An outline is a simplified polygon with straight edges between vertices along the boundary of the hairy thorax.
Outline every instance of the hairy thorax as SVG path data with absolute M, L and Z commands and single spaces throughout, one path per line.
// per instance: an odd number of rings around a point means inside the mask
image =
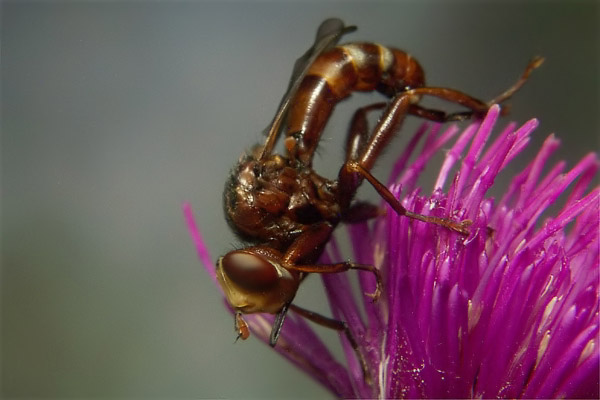
M 288 245 L 311 224 L 321 221 L 327 221 L 337 225 L 340 218 L 340 208 L 336 200 L 337 185 L 335 181 L 328 180 L 315 173 L 312 169 L 297 162 L 293 162 L 280 155 L 270 155 L 267 159 L 258 160 L 256 154 L 259 152 L 255 149 L 251 154 L 244 154 L 233 170 L 226 184 L 224 194 L 224 207 L 227 220 L 234 230 L 242 239 L 252 242 L 268 243 L 275 247 L 284 248 Z

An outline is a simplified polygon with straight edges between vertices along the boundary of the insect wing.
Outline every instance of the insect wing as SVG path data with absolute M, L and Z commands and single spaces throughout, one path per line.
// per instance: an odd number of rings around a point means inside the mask
M 322 22 L 318 29 L 314 43 L 301 57 L 296 60 L 290 80 L 288 88 L 281 101 L 277 112 L 271 123 L 265 130 L 267 137 L 260 159 L 271 153 L 279 134 L 281 130 L 281 124 L 285 117 L 289 108 L 291 100 L 296 93 L 302 80 L 310 66 L 320 54 L 336 45 L 342 35 L 356 30 L 356 26 L 345 26 L 342 20 L 335 18 L 331 18 Z
M 356 30 L 355 26 L 345 27 L 342 20 L 335 18 L 331 18 L 322 22 L 317 31 L 316 37 L 313 46 L 306 51 L 301 57 L 296 60 L 287 91 L 281 103 L 282 105 L 286 97 L 290 97 L 290 92 L 295 85 L 297 86 L 305 75 L 309 67 L 320 54 L 336 45 L 342 35 L 349 32 Z

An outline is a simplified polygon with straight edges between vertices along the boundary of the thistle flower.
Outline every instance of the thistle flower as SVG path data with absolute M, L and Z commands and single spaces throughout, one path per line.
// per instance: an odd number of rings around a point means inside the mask
M 356 355 L 344 336 L 340 334 L 347 364 L 338 362 L 304 319 L 292 313 L 286 321 L 275 350 L 341 397 L 388 398 L 566 398 L 599 396 L 599 209 L 600 187 L 586 192 L 599 167 L 597 157 L 590 153 L 566 173 L 564 161 L 545 172 L 547 159 L 560 143 L 554 136 L 548 137 L 532 162 L 512 180 L 500 200 L 485 196 L 500 171 L 525 148 L 538 121 L 532 119 L 518 129 L 511 123 L 485 148 L 500 110 L 494 105 L 481 123 L 473 123 L 460 133 L 455 124 L 442 131 L 440 125 L 420 128 L 392 170 L 389 187 L 407 209 L 423 214 L 472 221 L 468 238 L 434 225 L 399 216 L 390 209 L 378 221 L 347 226 L 354 254 L 343 257 L 332 239 L 321 259 L 323 263 L 346 259 L 378 267 L 384 278 L 384 289 L 380 300 L 374 304 L 367 295 L 353 295 L 347 273 L 322 275 L 333 317 L 347 322 L 375 379 L 372 387 L 366 384 Z M 448 148 L 432 194 L 426 197 L 417 186 L 417 178 L 434 154 Z M 183 208 L 200 257 L 210 276 L 215 280 L 215 268 L 193 219 L 189 204 Z M 246 317 L 253 334 L 268 342 L 273 316 L 254 313 Z M 362 293 L 372 293 L 375 284 L 371 273 L 358 274 Z M 540 218 L 546 209 L 566 193 L 566 201 L 556 216 Z M 408 164 L 420 137 L 427 136 L 423 150 Z M 458 135 L 453 145 L 447 144 Z

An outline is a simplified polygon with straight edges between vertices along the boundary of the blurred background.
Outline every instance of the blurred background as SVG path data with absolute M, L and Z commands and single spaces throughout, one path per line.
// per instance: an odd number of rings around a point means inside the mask
M 1 12 L 1 146 L 2 196 L 1 379 L 3 397 L 206 398 L 299 398 L 327 396 L 327 392 L 255 338 L 234 344 L 233 320 L 197 258 L 182 217 L 181 203 L 190 201 L 214 259 L 238 244 L 223 220 L 221 198 L 224 181 L 241 152 L 259 140 L 287 86 L 294 60 L 311 45 L 318 24 L 332 15 L 360 28 L 343 40 L 375 41 L 408 50 L 424 65 L 429 85 L 454 87 L 487 101 L 514 83 L 532 56 L 543 55 L 547 60 L 511 102 L 513 111 L 500 125 L 512 120 L 522 123 L 535 116 L 541 121 L 528 157 L 549 133 L 555 133 L 564 142 L 555 159 L 567 159 L 570 165 L 598 146 L 598 2 L 351 2 L 187 2 L 3 1 Z M 338 107 L 326 130 L 315 169 L 333 179 L 342 161 L 341 144 L 353 109 L 379 96 L 360 95 Z M 312 277 L 297 295 L 299 304 L 327 314 L 317 277 Z M 412 117 L 374 173 L 384 180 L 387 166 L 420 122 Z M 525 166 L 527 157 L 516 160 L 509 175 Z M 335 344 L 337 334 L 323 331 L 326 340 Z M 361 197 L 376 198 L 369 188 L 362 188 Z

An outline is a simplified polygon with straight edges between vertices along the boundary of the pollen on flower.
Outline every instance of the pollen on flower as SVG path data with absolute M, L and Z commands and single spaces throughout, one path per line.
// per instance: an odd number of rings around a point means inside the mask
M 589 356 L 593 354 L 597 346 L 596 338 L 591 338 L 587 343 L 581 353 L 581 355 L 578 361 L 577 362 L 577 366 L 581 365 L 582 362 L 586 360 Z
M 555 280 L 555 278 L 553 274 L 550 274 L 548 277 L 548 281 L 541 294 L 542 297 L 544 297 L 551 289 Z M 551 300 L 556 301 L 556 299 L 553 299 Z
M 534 332 L 530 330 L 526 340 L 524 340 L 514 355 L 511 363 L 509 368 L 511 375 L 521 365 L 523 361 L 523 357 L 525 356 L 529 346 L 529 342 Z
M 483 306 L 480 305 L 476 306 L 474 305 L 472 300 L 470 298 L 468 301 L 468 332 L 470 333 L 477 324 L 481 316 L 481 314 L 483 310 Z
M 513 253 L 517 253 L 521 251 L 527 244 L 527 240 L 525 239 L 524 239 L 519 242 L 517 246 L 513 251 Z
M 558 296 L 553 296 L 550 300 L 544 310 L 541 321 L 539 331 L 543 330 L 548 324 L 548 319 L 554 309 L 555 306 L 558 300 Z
M 538 365 L 548 346 L 549 340 L 550 342 L 551 334 L 549 330 L 543 334 L 543 335 L 538 348 L 536 361 L 535 365 Z

